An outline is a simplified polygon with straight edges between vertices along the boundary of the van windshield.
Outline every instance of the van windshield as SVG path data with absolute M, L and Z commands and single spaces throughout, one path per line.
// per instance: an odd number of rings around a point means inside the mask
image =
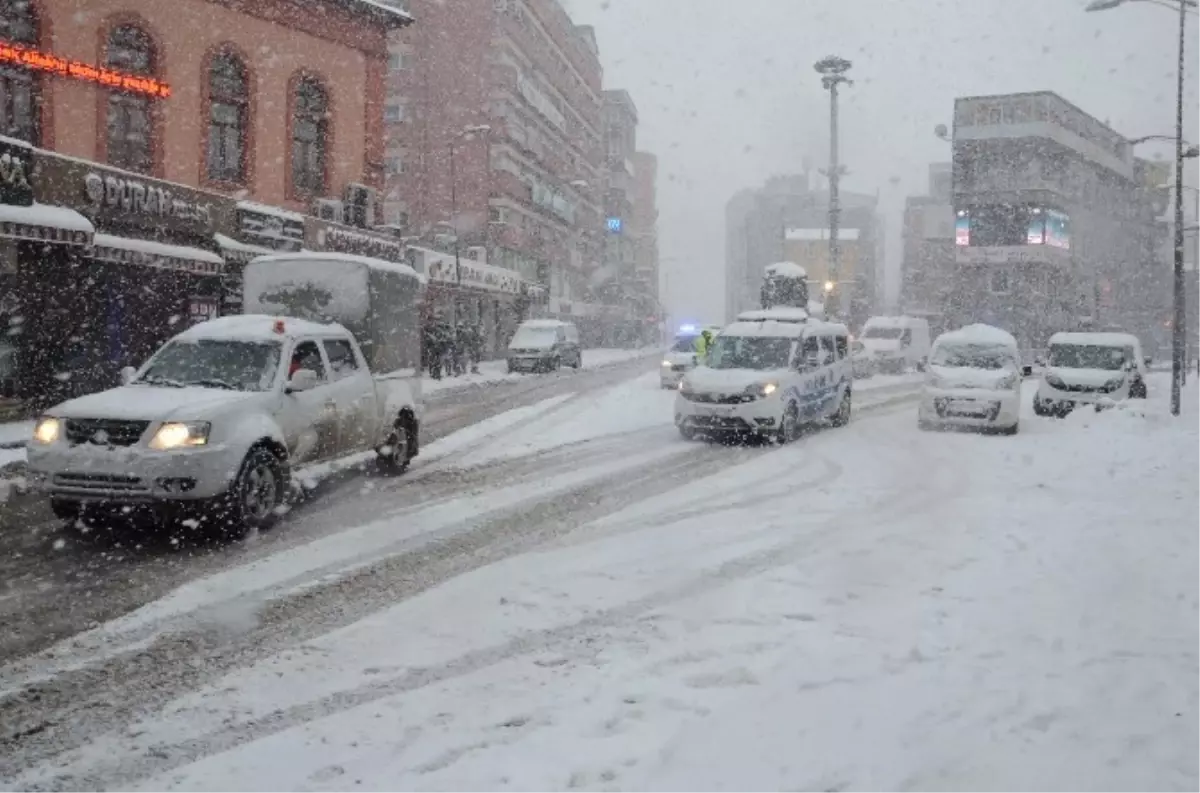
M 1013 352 L 1009 348 L 999 345 L 957 344 L 939 344 L 930 358 L 931 364 L 938 366 L 998 370 L 1003 368 L 1014 360 Z
M 678 337 L 670 349 L 671 352 L 691 352 L 695 350 L 695 337 Z
M 528 347 L 533 348 L 551 347 L 554 343 L 557 335 L 557 329 L 552 327 L 519 327 L 513 337 L 509 347 L 516 348 Z
M 867 327 L 863 334 L 863 338 L 874 339 L 887 339 L 892 340 L 901 338 L 905 329 L 897 327 Z
M 746 337 L 722 335 L 716 338 L 709 354 L 708 367 L 716 369 L 743 369 L 766 370 L 788 368 L 793 342 L 791 338 L 760 336 Z
M 1050 347 L 1050 366 L 1055 367 L 1081 369 L 1120 370 L 1127 361 L 1132 359 L 1132 352 L 1124 348 L 1108 346 L 1093 345 L 1055 344 Z

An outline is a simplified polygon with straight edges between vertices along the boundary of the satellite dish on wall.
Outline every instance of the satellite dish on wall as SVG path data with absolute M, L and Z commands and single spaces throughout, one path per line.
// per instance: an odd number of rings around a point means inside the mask
M 949 134 L 948 127 L 944 124 L 939 124 L 935 126 L 934 133 L 936 137 L 943 139 L 947 139 Z

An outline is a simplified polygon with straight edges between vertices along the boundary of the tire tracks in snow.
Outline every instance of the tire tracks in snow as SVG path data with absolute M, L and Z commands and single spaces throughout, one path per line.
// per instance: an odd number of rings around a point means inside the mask
M 86 716 L 65 730 L 49 728 L 0 743 L 10 757 L 18 749 L 21 760 L 0 764 L 0 777 L 48 760 L 60 752 L 86 742 L 91 734 L 124 729 L 141 712 L 152 709 L 230 670 L 247 666 L 275 651 L 291 647 L 437 585 L 450 578 L 565 536 L 621 506 L 661 493 L 663 485 L 682 483 L 758 454 L 757 450 L 688 446 L 697 453 L 624 470 L 619 475 L 505 515 L 497 515 L 466 533 L 457 534 L 417 553 L 420 565 L 396 556 L 341 580 L 274 604 L 263 617 L 266 626 L 238 638 L 233 646 L 221 645 L 204 633 L 166 639 L 159 646 L 130 660 L 143 672 L 157 678 L 148 697 L 144 684 L 127 693 L 132 702 L 113 707 L 113 691 L 100 698 L 93 693 L 98 681 L 111 682 L 117 669 L 95 670 L 55 692 L 55 708 L 69 712 L 82 707 Z M 737 556 L 680 584 L 562 626 L 523 635 L 495 647 L 469 652 L 447 663 L 415 669 L 227 727 L 193 739 L 154 748 L 149 756 L 124 756 L 102 762 L 80 776 L 57 776 L 50 787 L 122 787 L 298 725 L 387 697 L 467 675 L 510 659 L 584 641 L 597 634 L 609 636 L 623 625 L 634 625 L 645 613 L 795 562 L 851 528 L 869 525 L 885 506 L 890 517 L 919 513 L 938 497 L 928 489 L 914 489 L 905 487 L 820 521 L 800 536 L 759 551 Z M 356 603 L 355 596 L 374 595 L 372 603 Z M 952 483 L 937 489 L 954 493 L 958 486 Z M 38 727 L 21 722 L 22 732 Z M 162 668 L 162 657 L 176 664 Z

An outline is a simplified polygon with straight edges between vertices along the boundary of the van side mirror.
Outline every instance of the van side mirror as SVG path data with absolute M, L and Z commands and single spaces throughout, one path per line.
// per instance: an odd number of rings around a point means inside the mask
M 286 393 L 298 393 L 311 390 L 317 386 L 319 382 L 317 374 L 313 370 L 301 368 L 292 374 L 285 389 Z
M 128 385 L 135 379 L 137 372 L 137 368 L 130 366 L 126 366 L 121 369 L 120 374 L 120 381 L 121 385 Z

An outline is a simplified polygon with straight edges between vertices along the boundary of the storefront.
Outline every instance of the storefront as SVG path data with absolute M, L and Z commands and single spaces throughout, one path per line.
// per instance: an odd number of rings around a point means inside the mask
M 14 392 L 32 408 L 115 385 L 124 365 L 139 365 L 164 341 L 191 324 L 219 314 L 223 263 L 213 236 L 232 225 L 233 201 L 216 195 L 40 150 L 36 152 L 36 179 L 32 182 L 33 205 L 48 223 L 41 240 L 19 242 L 14 263 L 16 287 L 10 299 L 20 320 L 16 356 L 18 363 Z
M 218 232 L 214 238 L 225 264 L 222 276 L 222 300 L 220 310 L 221 315 L 242 313 L 242 275 L 245 265 L 258 256 L 284 252 L 300 251 L 305 245 L 305 216 L 296 212 L 247 201 L 238 201 L 235 207 L 233 227 L 231 235 Z
M 525 281 L 514 271 L 460 256 L 456 265 L 455 255 L 412 246 L 408 247 L 408 263 L 428 278 L 425 309 L 427 321 L 438 314 L 447 322 L 478 324 L 483 336 L 483 357 L 490 358 L 502 353 L 519 323 L 524 319 L 539 315 L 546 304 L 546 289 Z

